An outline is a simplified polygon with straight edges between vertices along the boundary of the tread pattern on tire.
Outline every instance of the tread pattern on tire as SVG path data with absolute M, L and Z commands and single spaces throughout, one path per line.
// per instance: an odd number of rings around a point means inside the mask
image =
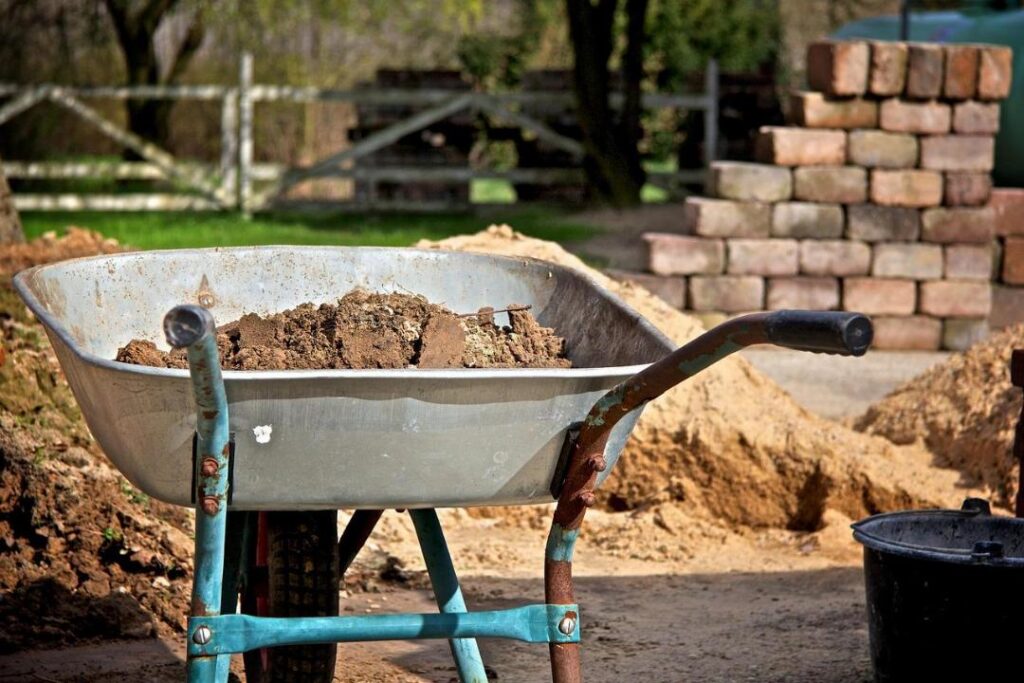
M 339 612 L 339 575 L 336 510 L 323 511 L 273 512 L 267 515 L 269 599 L 269 615 L 277 617 L 312 616 L 336 616 Z M 268 683 L 331 683 L 335 669 L 337 644 L 276 647 L 271 649 Z

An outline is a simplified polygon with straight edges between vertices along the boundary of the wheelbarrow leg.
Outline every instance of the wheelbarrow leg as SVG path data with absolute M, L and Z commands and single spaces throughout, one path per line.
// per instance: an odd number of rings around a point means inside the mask
M 576 605 L 572 572 L 572 565 L 575 546 L 586 511 L 594 502 L 594 490 L 598 473 L 606 468 L 603 452 L 606 436 L 588 448 L 581 448 L 578 441 L 573 448 L 565 482 L 562 488 L 547 541 L 545 553 L 545 602 L 550 605 Z M 549 647 L 553 683 L 581 683 L 583 679 L 580 643 L 552 643 Z M 568 611 L 559 626 L 561 632 L 570 632 L 578 626 L 579 615 Z
M 450 554 L 435 509 L 423 509 L 410 511 L 439 609 L 443 613 L 465 613 L 467 608 L 452 562 Z M 476 640 L 472 638 L 458 638 L 449 640 L 452 653 L 462 683 L 486 683 L 487 676 Z
M 197 306 L 179 306 L 168 313 L 164 320 L 165 332 L 169 343 L 176 348 L 186 348 L 197 413 L 197 456 L 195 534 L 195 568 L 190 617 L 215 616 L 221 614 L 226 539 L 228 479 L 230 439 L 226 393 L 220 367 L 213 319 L 209 312 Z M 189 683 L 222 683 L 228 679 L 230 655 L 189 655 L 187 659 L 187 679 Z M 209 629 L 201 626 L 192 635 L 196 642 L 211 637 Z

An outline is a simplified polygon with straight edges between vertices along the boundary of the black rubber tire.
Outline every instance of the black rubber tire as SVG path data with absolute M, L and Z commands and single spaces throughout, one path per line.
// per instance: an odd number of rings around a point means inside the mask
M 339 612 L 339 569 L 338 556 L 337 511 L 271 512 L 267 514 L 267 560 L 268 616 L 277 617 L 316 616 L 337 616 Z M 247 679 L 251 683 L 331 683 L 335 669 L 337 644 L 325 644 L 276 647 L 268 650 L 268 665 L 265 671 L 259 651 L 248 653 L 245 659 Z M 243 598 L 243 611 L 250 613 L 256 601 Z

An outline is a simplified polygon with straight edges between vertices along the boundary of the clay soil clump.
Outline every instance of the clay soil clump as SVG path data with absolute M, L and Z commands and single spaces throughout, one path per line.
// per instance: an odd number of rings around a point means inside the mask
M 985 488 L 985 496 L 1006 507 L 1011 507 L 1016 493 L 1019 469 L 1012 453 L 1014 429 L 1021 412 L 1021 390 L 1012 386 L 1008 369 L 1013 349 L 1024 348 L 1024 325 L 1017 325 L 994 335 L 964 352 L 956 354 L 896 390 L 866 411 L 855 423 L 857 430 L 882 436 L 897 444 L 921 444 L 934 454 L 938 466 L 954 468 L 962 473 L 965 484 Z
M 489 307 L 469 315 L 458 315 L 444 307 L 429 302 L 422 296 L 401 293 L 379 294 L 355 289 L 333 304 L 307 304 L 265 317 L 250 313 L 220 328 L 217 339 L 223 369 L 245 370 L 292 369 L 451 368 L 571 367 L 565 355 L 565 340 L 537 322 L 527 307 L 513 304 L 498 313 Z M 160 367 L 187 368 L 184 350 L 164 352 L 149 340 L 133 340 L 118 351 L 116 361 Z M 496 317 L 508 315 L 508 325 L 497 324 Z

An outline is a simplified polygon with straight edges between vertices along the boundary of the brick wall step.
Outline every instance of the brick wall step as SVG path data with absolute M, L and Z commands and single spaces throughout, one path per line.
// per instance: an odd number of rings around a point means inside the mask
M 910 316 L 876 316 L 872 318 L 874 329 L 873 349 L 886 350 L 909 350 L 934 351 L 941 347 L 943 330 L 942 321 L 929 316 L 914 315 Z
M 812 42 L 807 51 L 807 79 L 810 89 L 833 96 L 861 95 L 867 90 L 870 59 L 870 51 L 867 43 L 863 41 L 829 41 Z
M 723 273 L 725 266 L 725 248 L 723 240 L 664 233 L 644 233 L 643 238 L 648 248 L 648 268 L 653 274 L 666 276 L 700 274 L 714 274 Z

